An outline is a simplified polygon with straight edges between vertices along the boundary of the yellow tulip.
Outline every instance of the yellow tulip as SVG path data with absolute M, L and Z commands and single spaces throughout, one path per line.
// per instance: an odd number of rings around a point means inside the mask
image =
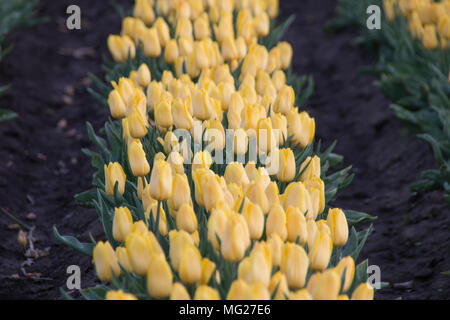
M 176 220 L 177 228 L 180 230 L 184 230 L 189 233 L 194 233 L 197 228 L 197 218 L 192 208 L 188 203 L 183 203 L 185 204 L 182 204 L 177 213 Z
M 126 105 L 123 99 L 120 95 L 120 93 L 116 90 L 112 90 L 109 95 L 108 98 L 108 105 L 110 109 L 111 115 L 114 119 L 118 119 L 123 118 L 126 114 Z
M 147 275 L 147 288 L 149 295 L 155 298 L 164 298 L 169 296 L 172 290 L 173 281 L 173 277 L 172 272 L 168 263 L 163 255 L 153 254 Z
M 193 240 L 188 233 L 183 230 L 171 230 L 169 233 L 169 239 L 170 247 L 169 253 L 171 264 L 175 271 L 179 272 L 179 268 L 181 259 L 181 255 L 182 249 L 185 244 L 189 244 L 194 245 Z
M 284 87 L 286 83 L 286 78 L 285 73 L 281 70 L 276 70 L 272 75 L 272 81 L 277 91 L 280 92 Z M 289 93 L 292 94 L 292 93 L 293 92 Z M 291 101 L 286 101 L 289 102 Z
M 120 163 L 116 162 L 110 162 L 108 165 L 104 164 L 105 180 L 105 190 L 108 195 L 114 196 L 114 188 L 116 183 L 118 183 L 118 192 L 122 195 L 124 194 L 125 188 L 126 176 Z
M 279 166 L 280 166 L 279 170 L 277 174 L 277 177 L 279 181 L 288 182 L 293 180 L 295 176 L 296 170 L 295 157 L 293 152 L 292 149 L 288 148 L 283 148 L 279 150 Z
M 186 57 L 190 55 L 193 52 L 194 48 L 194 44 L 192 38 L 186 37 L 179 37 L 178 41 L 180 54 L 181 56 Z
M 173 121 L 176 127 L 176 128 L 181 129 L 189 130 L 192 128 L 193 124 L 193 119 L 185 103 L 179 98 L 178 98 L 173 102 L 172 109 L 172 115 Z
M 242 164 L 237 162 L 233 162 L 228 164 L 225 170 L 224 177 L 228 185 L 229 184 L 233 184 L 233 183 L 241 187 L 241 188 L 245 188 L 250 182 L 246 172 Z
M 134 16 L 143 20 L 145 24 L 150 25 L 154 22 L 155 17 L 155 13 L 152 6 L 151 5 L 147 0 L 136 0 L 135 5 L 133 10 L 133 14 Z
M 108 48 L 113 58 L 117 62 L 125 62 L 128 58 L 135 59 L 136 50 L 134 44 L 131 39 L 127 36 L 109 35 L 107 41 Z
M 129 273 L 133 271 L 128 255 L 127 250 L 125 247 L 121 247 L 120 246 L 116 247 L 116 254 L 118 261 L 119 265 L 123 267 Z
M 280 203 L 279 194 L 279 190 L 276 182 L 275 181 L 271 181 L 267 187 L 266 186 L 265 193 L 266 194 L 269 204 L 269 206 L 272 207 L 275 205 Z
M 202 265 L 201 269 L 202 271 L 201 280 L 201 284 L 208 284 L 210 280 L 211 276 L 212 276 L 216 269 L 216 264 L 207 258 L 203 258 L 202 261 Z
M 132 294 L 123 292 L 122 290 L 114 291 L 115 290 L 110 290 L 106 293 L 105 300 L 137 300 L 136 296 L 135 296 Z
M 137 73 L 137 77 L 138 83 L 141 87 L 146 88 L 150 84 L 151 80 L 151 74 L 150 70 L 146 64 L 144 63 L 138 68 Z
M 227 300 L 248 300 L 248 296 L 249 286 L 243 279 L 239 278 L 235 280 L 232 283 L 227 295 Z
M 309 144 L 311 143 L 314 138 L 315 134 L 315 122 L 314 118 L 309 117 L 307 112 L 304 111 L 300 113 L 293 113 L 291 119 L 288 119 L 289 123 L 288 131 L 288 135 L 293 135 L 292 142 L 296 145 L 300 145 L 301 148 L 305 148 Z
M 220 298 L 219 294 L 216 289 L 213 288 L 206 285 L 199 285 L 195 291 L 194 300 L 219 300 Z
M 291 242 L 296 242 L 296 239 L 299 238 L 300 244 L 303 245 L 307 242 L 308 236 L 307 229 L 307 225 L 305 217 L 298 208 L 292 206 L 287 209 L 286 214 L 287 236 L 287 240 Z
M 312 296 L 310 294 L 307 289 L 301 289 L 293 293 L 291 293 L 291 295 L 289 297 L 290 300 L 312 300 Z
M 435 49 L 438 45 L 438 41 L 436 33 L 436 27 L 433 25 L 427 25 L 424 27 L 424 31 L 422 39 L 422 43 L 426 50 L 431 50 Z
M 163 236 L 166 236 L 168 232 L 167 221 L 164 209 L 161 206 L 160 211 L 158 229 L 159 233 Z M 150 218 L 150 212 L 154 221 L 157 221 L 158 210 L 157 207 L 158 206 L 156 202 L 154 202 L 146 209 L 145 213 L 145 217 L 148 222 Z
M 139 275 L 144 276 L 147 272 L 150 264 L 152 252 L 152 247 L 148 238 L 144 235 L 138 232 L 131 232 L 127 237 L 125 242 L 126 248 L 128 255 L 129 261 L 134 272 Z
M 331 230 L 326 220 L 322 219 L 315 221 L 316 224 L 319 232 L 324 232 L 328 234 L 331 238 Z
M 249 199 L 249 200 L 258 205 L 259 205 L 263 213 L 266 214 L 270 211 L 269 201 L 265 193 L 265 187 L 261 181 L 254 181 L 249 184 L 246 195 Z
M 260 37 L 265 37 L 268 35 L 270 27 L 270 22 L 268 14 L 265 12 L 263 12 L 254 18 L 253 23 L 256 34 Z
M 153 28 L 146 29 L 143 33 L 142 38 L 140 39 L 143 43 L 143 49 L 146 56 L 152 58 L 156 58 L 160 56 L 161 54 L 161 45 L 157 30 L 154 26 Z
M 311 219 L 315 219 L 312 204 L 311 198 L 309 193 L 302 182 L 291 182 L 287 187 L 283 196 L 282 204 L 284 209 L 287 210 L 291 206 L 298 208 L 302 214 L 306 215 L 306 217 Z
M 284 85 L 282 89 L 280 91 L 276 99 L 275 103 L 273 107 L 275 113 L 280 113 L 286 115 L 290 112 L 294 104 L 295 98 L 295 94 L 293 88 L 290 86 Z
M 256 240 L 260 239 L 264 230 L 264 216 L 260 206 L 249 201 L 243 208 L 242 213 L 246 220 L 249 230 L 251 240 Z
M 309 257 L 311 264 L 312 270 L 317 271 L 321 271 L 326 269 L 329 263 L 331 256 L 333 248 L 333 244 L 330 236 L 325 232 L 317 232 L 317 233 L 312 245 L 309 250 Z
M 280 65 L 283 70 L 284 70 L 288 69 L 291 64 L 293 53 L 293 49 L 291 45 L 287 42 L 283 41 L 278 44 L 278 46 L 280 49 Z
M 196 19 L 194 23 L 194 30 L 195 38 L 198 40 L 202 40 L 210 37 L 211 33 L 209 25 L 208 15 L 204 14 Z
M 305 250 L 300 246 L 296 244 L 292 243 L 286 243 L 283 249 L 280 271 L 286 275 L 286 278 L 289 288 L 293 289 L 297 289 L 301 288 L 305 285 L 306 277 L 308 269 L 309 262 L 308 257 Z
M 119 266 L 117 257 L 112 247 L 109 242 L 105 242 L 99 241 L 96 245 L 93 251 L 93 260 L 98 278 L 102 281 L 111 281 L 113 277 L 112 274 L 114 273 L 116 277 L 120 275 L 121 271 Z
M 329 269 L 324 272 L 317 281 L 317 283 L 314 288 L 312 294 L 314 300 L 335 300 L 338 296 L 340 288 L 340 279 L 338 273 L 333 269 Z
M 144 137 L 147 133 L 146 120 L 140 112 L 135 108 L 130 114 L 128 117 L 128 121 L 130 134 L 133 138 L 138 139 L 140 139 Z
M 173 284 L 171 293 L 170 294 L 170 300 L 190 300 L 190 298 L 189 294 L 183 284 L 179 282 L 177 282 Z
M 309 155 L 305 160 L 300 166 L 300 172 L 304 171 L 303 172 L 300 178 L 300 182 L 301 181 L 311 180 L 312 177 L 316 177 L 320 178 L 321 172 L 320 158 L 319 157 L 315 155 L 312 159 Z
M 394 21 L 395 17 L 395 10 L 394 6 L 395 0 L 383 0 L 383 6 L 384 12 L 386 16 L 387 21 L 392 22 Z
M 219 251 L 220 249 L 219 243 L 217 237 L 222 241 L 225 230 L 227 223 L 228 218 L 227 213 L 222 210 L 215 208 L 217 209 L 213 209 L 208 220 L 207 228 L 208 234 L 208 239 L 212 244 L 215 250 Z
M 341 209 L 335 208 L 331 209 L 330 207 L 327 218 L 327 222 L 331 232 L 331 236 L 334 246 L 339 247 L 344 246 L 347 242 L 349 230 L 346 217 L 344 213 Z
M 325 187 L 323 181 L 319 178 L 314 176 L 311 179 L 304 181 L 304 184 L 311 197 L 314 216 L 318 217 L 316 216 L 322 213 L 325 207 Z
M 250 256 L 242 260 L 239 265 L 238 270 L 238 277 L 245 280 L 247 284 L 254 284 L 261 283 L 265 286 L 269 285 L 271 274 L 271 269 L 266 260 L 265 256 L 261 250 L 257 250 L 251 252 Z
M 134 176 L 141 177 L 147 175 L 150 171 L 150 167 L 146 158 L 146 154 L 140 141 L 136 139 L 129 144 L 128 151 L 128 157 L 130 166 Z
M 165 47 L 168 42 L 170 39 L 170 30 L 168 25 L 162 17 L 158 17 L 155 22 L 154 25 L 157 31 L 159 42 L 162 47 Z
M 162 160 L 157 160 L 159 161 L 155 161 L 154 166 L 151 173 L 150 184 L 150 191 L 151 197 L 157 200 L 162 201 L 167 200 L 170 196 L 172 192 L 172 175 L 171 166 L 167 162 Z
M 178 211 L 182 206 L 184 204 L 190 205 L 192 202 L 191 197 L 191 193 L 189 183 L 186 174 L 178 173 L 174 175 L 172 183 L 172 192 L 170 198 L 168 199 L 168 203 L 169 207 L 175 211 Z M 193 229 L 190 233 L 194 231 Z
M 179 55 L 179 52 L 177 42 L 175 39 L 170 39 L 172 40 L 169 40 L 165 48 L 165 52 L 164 56 L 166 63 L 170 65 L 175 63 L 175 61 Z
M 271 295 L 275 297 L 275 300 L 284 300 L 289 296 L 289 292 L 287 280 L 285 275 L 280 271 L 277 271 L 272 277 L 269 286 L 269 291 Z M 274 296 L 274 291 L 277 289 L 277 290 Z
M 125 241 L 126 237 L 129 233 L 131 229 L 131 225 L 133 224 L 133 219 L 130 210 L 126 207 L 118 207 L 120 208 L 115 208 L 113 222 L 113 236 L 116 241 L 121 242 Z
M 368 282 L 363 283 L 359 284 L 352 294 L 351 299 L 354 300 L 373 300 L 374 295 L 374 291 L 372 287 Z
M 206 150 L 198 152 L 197 152 L 194 157 L 192 164 L 192 172 L 194 172 L 198 169 L 202 168 L 209 169 L 212 163 L 212 158 L 210 153 Z
M 287 239 L 286 216 L 285 212 L 281 206 L 277 204 L 272 207 L 268 215 L 266 223 L 266 234 L 268 238 L 273 234 L 278 234 L 283 242 Z
M 353 281 L 355 272 L 355 263 L 352 257 L 351 256 L 347 256 L 347 257 L 341 259 L 336 267 L 336 271 L 338 272 L 339 276 L 340 280 L 344 274 L 344 281 L 342 289 L 342 292 L 346 292 L 350 287 Z
M 147 101 L 150 111 L 154 110 L 156 104 L 160 102 L 161 97 L 162 93 L 162 88 L 160 83 L 156 81 L 152 81 L 147 88 Z
M 182 37 L 187 37 L 192 39 L 193 37 L 193 31 L 192 24 L 190 20 L 186 18 L 182 18 L 178 20 L 176 28 L 176 36 L 177 38 Z
M 231 262 L 236 262 L 242 259 L 244 255 L 246 250 L 250 244 L 250 237 L 248 227 L 246 222 L 242 215 L 235 213 L 233 213 L 226 223 L 225 229 L 221 240 L 221 253 L 225 259 Z
M 180 254 L 180 260 L 179 271 L 178 271 L 180 278 L 184 283 L 188 284 L 192 284 L 200 281 L 202 274 L 202 258 L 199 251 L 195 245 L 189 244 L 185 244 L 182 248 Z

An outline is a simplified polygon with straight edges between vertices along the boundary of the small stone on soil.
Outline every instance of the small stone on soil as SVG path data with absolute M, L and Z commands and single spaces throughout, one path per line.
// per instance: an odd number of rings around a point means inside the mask
M 37 216 L 35 213 L 31 212 L 26 216 L 27 220 L 33 221 L 36 220 Z

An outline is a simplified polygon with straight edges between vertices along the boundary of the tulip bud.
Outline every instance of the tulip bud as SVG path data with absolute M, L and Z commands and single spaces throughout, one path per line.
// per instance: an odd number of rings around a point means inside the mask
M 279 196 L 279 192 L 277 184 L 275 181 L 271 181 L 267 187 L 266 186 L 265 193 L 266 194 L 269 204 L 269 206 L 272 207 L 276 204 L 279 204 L 280 202 Z
M 207 14 L 205 14 L 196 19 L 194 23 L 194 30 L 195 38 L 198 40 L 202 40 L 210 37 L 211 32 L 210 31 L 209 23 Z
M 151 81 L 151 74 L 150 70 L 146 64 L 144 63 L 138 68 L 137 75 L 138 76 L 137 78 L 139 85 L 144 88 L 148 87 Z
M 202 269 L 201 284 L 208 284 L 210 280 L 211 276 L 212 276 L 216 269 L 216 264 L 207 258 L 203 258 L 202 261 Z
M 293 152 L 292 149 L 288 148 L 284 148 L 279 150 L 279 170 L 277 174 L 277 177 L 279 181 L 288 182 L 293 180 L 295 176 L 296 170 L 295 157 Z
M 233 281 L 227 295 L 227 300 L 247 300 L 248 298 L 248 294 L 249 288 L 248 284 L 242 279 L 240 278 Z
M 170 300 L 190 300 L 190 298 L 189 294 L 184 286 L 179 282 L 177 282 L 173 284 L 172 289 L 170 296 Z
M 132 294 L 123 292 L 122 290 L 114 291 L 115 290 L 110 290 L 106 293 L 105 300 L 137 300 L 136 296 L 135 296 Z
M 212 158 L 210 153 L 206 150 L 198 152 L 197 152 L 194 157 L 192 164 L 192 172 L 195 172 L 197 169 L 202 168 L 209 169 L 212 163 Z
M 128 255 L 127 250 L 125 247 L 121 247 L 119 246 L 117 247 L 116 248 L 116 257 L 117 255 L 119 265 L 123 267 L 128 273 L 131 273 L 133 271 Z
M 373 300 L 374 295 L 374 291 L 371 285 L 367 282 L 363 283 L 361 283 L 354 291 L 352 294 L 351 299 L 354 300 Z
M 286 243 L 283 249 L 280 271 L 286 275 L 287 282 L 290 288 L 295 289 L 301 288 L 305 285 L 306 277 L 308 269 L 309 262 L 308 257 L 304 249 L 300 246 L 296 244 L 290 243 Z
M 150 25 L 154 22 L 155 16 L 155 12 L 154 14 L 153 8 L 147 0 L 136 0 L 135 5 L 133 10 L 133 14 L 134 16 L 143 20 L 145 24 Z
M 319 178 L 317 177 L 313 177 L 309 180 L 305 180 L 304 184 L 309 193 L 311 197 L 312 204 L 314 215 L 314 220 L 317 215 L 318 215 L 322 213 L 325 207 L 325 189 L 323 181 Z
M 219 300 L 220 298 L 219 294 L 216 289 L 210 287 L 206 285 L 199 285 L 195 291 L 194 300 Z
M 184 174 L 184 160 L 181 154 L 177 151 L 171 151 L 168 157 L 167 162 L 171 165 L 172 169 L 173 176 L 175 176 L 175 174 Z
M 317 281 L 317 283 L 314 287 L 312 294 L 314 300 L 335 300 L 338 296 L 340 288 L 340 281 L 338 273 L 333 269 L 329 269 L 324 272 Z
M 341 259 L 336 267 L 336 271 L 338 272 L 340 280 L 344 274 L 344 281 L 342 289 L 342 292 L 346 292 L 350 287 L 353 281 L 355 272 L 355 264 L 353 259 L 350 255 L 346 257 Z
M 172 290 L 173 278 L 172 272 L 168 263 L 163 255 L 153 254 L 147 275 L 147 288 L 149 295 L 155 298 L 164 298 L 169 296 Z
M 270 209 L 269 202 L 266 195 L 264 191 L 265 190 L 265 186 L 260 182 L 255 181 L 251 183 L 250 184 L 247 190 L 247 194 L 246 194 L 250 201 L 254 203 L 259 205 L 263 213 L 266 214 L 268 213 Z
M 283 242 L 287 239 L 286 216 L 285 212 L 280 205 L 276 205 L 271 208 L 266 223 L 266 234 L 268 238 L 274 233 L 278 234 Z
M 250 237 L 248 227 L 246 222 L 244 218 L 240 215 L 234 212 L 231 217 L 227 221 L 222 239 L 221 246 L 221 252 L 225 259 L 231 262 L 236 262 L 242 259 L 250 243 Z
M 217 204 L 222 202 L 225 200 L 224 197 L 225 196 L 221 186 L 216 176 L 211 174 L 210 176 L 206 176 L 204 181 L 203 188 L 203 203 L 206 210 L 209 211 L 216 207 Z
M 183 101 L 179 98 L 178 98 L 173 102 L 172 109 L 172 113 L 173 121 L 175 125 L 178 129 L 182 129 L 189 130 L 191 129 L 193 125 L 193 121 L 192 116 L 189 112 L 187 107 Z
M 292 300 L 312 300 L 312 298 L 310 294 L 307 289 L 301 289 L 295 292 L 290 294 L 289 299 Z
M 141 143 L 139 140 L 135 140 L 131 142 L 128 148 L 128 157 L 130 166 L 134 176 L 141 177 L 147 175 L 150 171 L 150 167 L 146 158 L 146 155 Z
M 154 25 L 157 31 L 159 42 L 162 47 L 165 47 L 168 42 L 170 39 L 170 30 L 168 25 L 162 17 L 158 17 L 155 22 Z
M 132 267 L 133 271 L 137 274 L 142 276 L 146 274 L 150 264 L 152 252 L 153 251 L 150 243 L 148 237 L 138 232 L 131 232 L 126 238 L 125 244 L 128 255 L 129 261 Z
M 175 211 L 177 211 L 181 208 L 183 204 L 191 205 L 192 202 L 191 197 L 191 193 L 189 183 L 187 177 L 184 173 L 180 174 L 176 173 L 174 176 L 172 183 L 172 193 L 168 201 L 169 207 Z M 196 229 L 188 232 L 191 233 Z
M 333 248 L 333 244 L 330 236 L 325 232 L 318 232 L 313 243 L 313 244 L 309 250 L 309 257 L 311 264 L 312 270 L 317 271 L 322 271 L 326 269 L 329 263 L 331 256 Z
M 161 45 L 157 30 L 155 27 L 153 27 L 145 30 L 140 40 L 143 42 L 143 49 L 146 56 L 150 58 L 156 58 L 160 56 L 161 54 Z
M 271 295 L 275 297 L 275 300 L 284 300 L 289 296 L 289 292 L 288 285 L 286 277 L 282 272 L 278 271 L 272 277 L 269 286 L 269 291 Z M 277 290 L 275 294 L 274 296 L 274 293 L 275 290 Z
M 284 85 L 282 89 L 280 91 L 276 99 L 274 106 L 273 105 L 274 112 L 279 113 L 286 115 L 290 112 L 294 104 L 295 98 L 295 94 L 293 88 L 290 86 Z
M 300 244 L 303 245 L 307 242 L 308 237 L 306 220 L 304 216 L 298 208 L 292 206 L 287 209 L 286 214 L 287 236 L 287 240 L 291 242 L 296 242 L 297 238 L 299 238 Z
M 291 182 L 286 188 L 283 196 L 282 205 L 285 210 L 291 206 L 298 208 L 302 214 L 309 218 L 314 219 L 314 215 L 311 198 L 309 193 L 302 182 Z
M 281 70 L 276 70 L 272 75 L 272 81 L 277 91 L 280 92 L 285 86 L 286 82 L 286 78 L 285 73 Z
M 329 209 L 327 218 L 327 222 L 331 232 L 331 236 L 334 246 L 339 247 L 344 246 L 347 242 L 349 230 L 346 217 L 343 211 L 337 208 Z
M 191 284 L 195 283 L 201 280 L 202 272 L 202 258 L 198 249 L 194 245 L 190 244 L 186 244 L 181 248 L 180 258 L 179 275 L 181 279 L 184 283 Z
M 96 245 L 93 251 L 93 260 L 98 278 L 102 281 L 111 281 L 113 277 L 112 274 L 114 271 L 115 276 L 119 276 L 121 272 L 118 262 L 117 257 L 112 247 L 109 242 L 105 242 L 99 241 Z
M 264 216 L 259 205 L 255 204 L 251 202 L 247 202 L 242 211 L 242 215 L 245 217 L 249 230 L 251 239 L 256 240 L 260 239 L 264 230 Z
M 122 98 L 117 90 L 112 90 L 109 95 L 108 100 L 108 105 L 110 109 L 111 115 L 114 119 L 119 119 L 125 116 L 126 112 L 126 105 Z
M 185 244 L 189 244 L 194 245 L 193 239 L 190 236 L 186 231 L 182 230 L 176 231 L 178 230 L 173 230 L 169 232 L 170 252 L 169 250 L 170 260 L 172 265 L 175 271 L 179 271 L 181 256 L 182 249 Z
M 124 194 L 125 188 L 126 176 L 119 162 L 110 162 L 108 165 L 104 164 L 105 180 L 105 190 L 108 195 L 114 196 L 114 188 L 116 183 L 118 183 L 118 192 L 122 195 Z
M 195 214 L 195 213 L 190 205 L 186 203 L 185 203 L 183 204 L 182 204 L 177 213 L 176 220 L 177 228 L 180 230 L 184 230 L 189 233 L 194 233 L 197 228 L 197 218 Z
M 133 224 L 133 219 L 130 210 L 126 207 L 115 208 L 114 214 L 113 225 L 113 236 L 116 241 L 120 242 L 124 242 L 131 229 L 131 225 Z
M 179 52 L 177 42 L 175 39 L 170 39 L 165 48 L 165 54 L 164 56 L 166 63 L 170 65 L 175 63 L 175 61 L 179 55 Z
M 261 250 L 252 251 L 250 256 L 242 260 L 239 265 L 238 272 L 238 277 L 245 280 L 248 284 L 252 284 L 263 283 L 266 287 L 269 283 L 271 274 L 271 269 L 267 262 L 263 253 Z
M 138 139 L 140 139 L 144 137 L 147 133 L 146 120 L 140 112 L 135 108 L 130 114 L 128 117 L 128 121 L 130 134 L 133 138 Z
M 288 42 L 284 41 L 277 44 L 280 49 L 280 65 L 283 70 L 284 70 L 288 69 L 291 64 L 293 54 L 293 50 L 291 45 Z
M 245 170 L 242 164 L 237 162 L 233 162 L 229 164 L 228 164 L 225 170 L 224 177 L 228 185 L 233 183 L 241 187 L 241 188 L 245 188 L 250 182 L 247 175 Z
M 208 239 L 212 244 L 215 250 L 220 250 L 219 241 L 218 243 L 217 236 L 222 241 L 224 232 L 227 225 L 228 216 L 227 213 L 222 210 L 215 208 L 217 209 L 213 209 L 208 220 L 207 228 L 208 234 Z
M 162 160 L 157 160 L 154 164 L 151 174 L 150 185 L 150 191 L 151 197 L 155 199 L 160 201 L 164 201 L 168 199 L 172 192 L 172 173 L 170 165 L 166 162 Z
M 134 44 L 131 39 L 127 36 L 123 36 L 123 37 L 115 35 L 109 35 L 107 41 L 108 48 L 110 52 L 116 62 L 124 62 L 129 58 L 134 59 L 136 51 Z
M 186 18 L 181 18 L 180 20 L 179 18 L 176 28 L 176 38 L 186 37 L 192 39 L 193 37 L 193 30 L 192 24 L 190 20 Z

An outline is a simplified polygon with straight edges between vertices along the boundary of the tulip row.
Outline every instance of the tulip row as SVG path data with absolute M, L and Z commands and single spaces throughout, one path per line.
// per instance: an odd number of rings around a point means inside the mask
M 71 236 L 62 236 L 54 229 L 56 237 L 65 244 L 93 257 L 96 273 L 102 284 L 94 288 L 82 290 L 82 294 L 89 299 L 337 299 L 373 299 L 373 288 L 367 282 L 367 260 L 356 266 L 355 262 L 371 230 L 356 231 L 355 226 L 372 221 L 373 217 L 363 213 L 330 207 L 338 192 L 352 181 L 349 167 L 327 176 L 327 170 L 338 167 L 341 157 L 332 153 L 333 146 L 320 153 L 320 142 L 315 145 L 315 120 L 295 106 L 303 103 L 312 90 L 306 79 L 295 77 L 290 69 L 293 50 L 288 42 L 273 43 L 275 38 L 280 38 L 285 24 L 270 30 L 278 11 L 278 1 L 268 0 L 203 1 L 199 0 L 163 1 L 137 0 L 131 17 L 124 17 L 122 34 L 108 37 L 108 45 L 115 62 L 106 65 L 111 87 L 94 78 L 98 91 L 91 91 L 109 109 L 112 118 L 104 125 L 105 141 L 88 124 L 88 134 L 100 151 L 84 150 L 97 170 L 94 179 L 95 188 L 77 196 L 77 202 L 95 207 L 103 225 L 107 240 L 82 244 Z
M 450 204 L 450 130 L 450 93 L 448 40 L 450 36 L 450 1 L 408 0 L 360 1 L 356 7 L 353 0 L 340 0 L 338 6 L 338 16 L 329 27 L 348 25 L 358 26 L 361 30 L 363 43 L 377 56 L 378 61 L 374 71 L 380 75 L 379 88 L 394 103 L 391 108 L 407 127 L 432 146 L 439 169 L 423 171 L 421 175 L 422 180 L 411 186 L 411 191 L 420 192 L 441 189 L 445 191 L 445 200 Z M 368 30 L 366 26 L 366 8 L 374 3 L 385 9 L 380 30 Z

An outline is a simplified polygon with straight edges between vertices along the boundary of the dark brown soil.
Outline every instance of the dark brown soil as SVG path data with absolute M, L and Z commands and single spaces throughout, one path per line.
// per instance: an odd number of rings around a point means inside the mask
M 58 288 L 66 288 L 67 266 L 74 264 L 81 266 L 83 289 L 95 283 L 92 265 L 88 258 L 60 244 L 54 239 L 51 229 L 56 224 L 62 234 L 75 235 L 86 241 L 90 231 L 97 240 L 103 235 L 95 210 L 82 208 L 75 204 L 73 195 L 90 187 L 93 170 L 88 159 L 81 152 L 81 148 L 90 147 L 84 124 L 88 120 L 98 129 L 104 122 L 108 113 L 86 91 L 85 77 L 89 71 L 101 76 L 101 58 L 106 52 L 106 36 L 120 29 L 120 18 L 108 1 L 68 0 L 41 0 L 40 14 L 50 17 L 50 23 L 13 33 L 6 41 L 15 45 L 13 52 L 0 66 L 0 84 L 12 83 L 12 87 L 7 96 L 0 99 L 0 108 L 11 108 L 20 114 L 16 121 L 0 125 L 0 206 L 27 223 L 36 226 L 34 234 L 39 240 L 35 245 L 41 249 L 50 248 L 49 256 L 36 259 L 31 266 L 24 266 L 26 272 L 41 273 L 41 280 L 26 279 L 19 266 L 27 259 L 16 240 L 17 232 L 7 229 L 12 222 L 0 211 L 0 299 L 60 299 Z M 449 299 L 450 277 L 439 274 L 450 269 L 450 211 L 444 203 L 440 191 L 418 196 L 409 193 L 408 185 L 418 179 L 420 170 L 436 166 L 431 151 L 427 144 L 405 132 L 388 107 L 388 103 L 372 84 L 374 78 L 358 75 L 357 68 L 370 62 L 350 43 L 355 34 L 350 31 L 328 36 L 323 31 L 324 24 L 333 16 L 334 0 L 313 0 L 293 1 L 281 0 L 281 7 L 285 15 L 294 12 L 298 16 L 285 38 L 293 44 L 295 52 L 294 62 L 296 72 L 313 74 L 317 86 L 308 110 L 316 119 L 318 136 L 328 145 L 335 139 L 339 140 L 336 151 L 345 156 L 345 164 L 353 164 L 356 177 L 351 186 L 340 195 L 337 205 L 378 215 L 374 231 L 360 257 L 369 257 L 369 262 L 380 266 L 382 279 L 391 283 L 390 287 L 377 292 L 377 298 L 386 299 L 401 297 L 405 299 Z M 74 3 L 81 7 L 83 24 L 82 31 L 69 31 L 65 29 L 66 7 Z M 38 216 L 34 222 L 25 218 L 31 211 Z

